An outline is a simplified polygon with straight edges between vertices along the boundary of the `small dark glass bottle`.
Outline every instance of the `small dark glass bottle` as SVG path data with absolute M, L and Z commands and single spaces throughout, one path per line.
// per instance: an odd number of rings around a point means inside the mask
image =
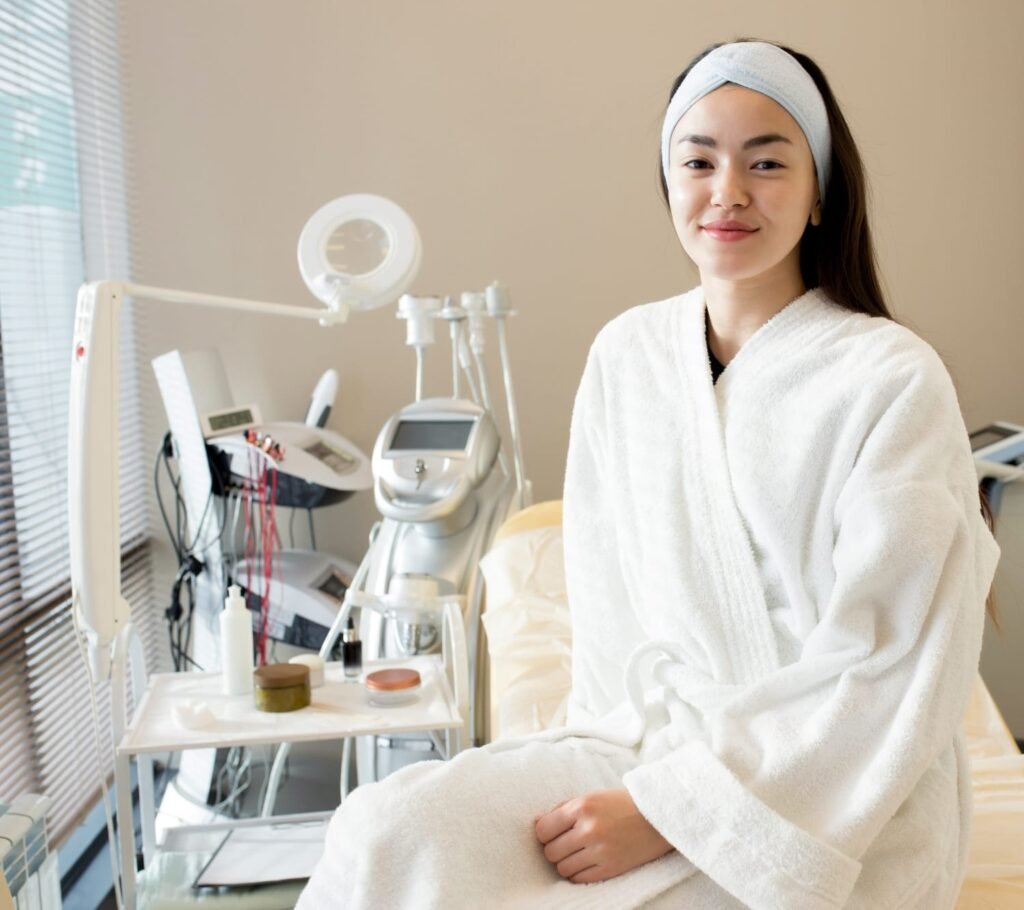
M 362 642 L 358 639 L 353 620 L 349 618 L 343 635 L 342 648 L 342 660 L 345 677 L 354 678 L 360 675 L 362 667 Z

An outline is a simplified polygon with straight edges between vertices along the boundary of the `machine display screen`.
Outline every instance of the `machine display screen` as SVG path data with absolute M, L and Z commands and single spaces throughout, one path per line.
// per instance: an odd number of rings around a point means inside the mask
M 212 432 L 218 432 L 238 426 L 247 426 L 254 423 L 254 419 L 252 413 L 248 408 L 235 411 L 212 415 L 208 419 L 210 428 Z
M 1008 437 L 1015 435 L 1014 431 L 997 427 L 990 426 L 982 429 L 970 434 L 970 438 L 972 451 L 976 451 L 999 442 Z
M 343 473 L 352 467 L 355 463 L 355 459 L 345 451 L 328 445 L 318 440 L 310 446 L 306 447 L 305 451 L 322 462 L 328 467 L 338 473 Z
M 318 586 L 318 590 L 328 596 L 341 602 L 343 599 L 348 586 L 341 576 L 336 573 L 332 573 Z
M 464 450 L 474 423 L 474 420 L 417 420 L 413 421 L 401 420 L 398 425 L 390 446 L 391 450 Z

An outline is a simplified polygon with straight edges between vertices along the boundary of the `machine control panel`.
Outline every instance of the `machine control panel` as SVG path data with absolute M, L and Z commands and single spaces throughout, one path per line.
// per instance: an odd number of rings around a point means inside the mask
M 457 399 L 430 399 L 408 405 L 390 418 L 379 435 L 373 458 L 373 473 L 398 500 L 410 503 L 437 502 L 458 489 L 472 490 L 485 479 L 494 463 L 500 442 L 497 430 L 490 416 L 473 402 Z

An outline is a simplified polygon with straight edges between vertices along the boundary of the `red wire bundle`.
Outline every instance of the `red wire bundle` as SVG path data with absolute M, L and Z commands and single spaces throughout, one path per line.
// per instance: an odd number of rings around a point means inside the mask
M 260 597 L 258 634 L 256 638 L 257 666 L 266 664 L 266 652 L 270 621 L 271 587 L 274 576 L 275 557 L 280 545 L 276 522 L 277 471 L 267 465 L 266 461 L 251 452 L 249 477 L 257 476 L 257 481 L 247 479 L 244 484 L 243 509 L 245 524 L 246 591 L 252 592 L 252 569 L 259 553 L 263 587 Z
M 260 608 L 261 624 L 257 647 L 260 666 L 266 662 L 266 646 L 269 630 L 271 585 L 274 575 L 275 552 L 277 548 L 276 510 L 277 484 L 277 469 L 268 468 L 265 462 L 259 480 L 261 566 L 263 575 L 264 585 Z

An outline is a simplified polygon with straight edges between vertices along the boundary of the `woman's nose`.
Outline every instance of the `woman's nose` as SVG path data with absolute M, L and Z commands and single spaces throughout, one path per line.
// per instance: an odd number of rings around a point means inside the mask
M 749 197 L 745 179 L 746 175 L 741 168 L 726 164 L 720 164 L 714 176 L 711 201 L 713 205 L 728 207 L 747 204 Z

